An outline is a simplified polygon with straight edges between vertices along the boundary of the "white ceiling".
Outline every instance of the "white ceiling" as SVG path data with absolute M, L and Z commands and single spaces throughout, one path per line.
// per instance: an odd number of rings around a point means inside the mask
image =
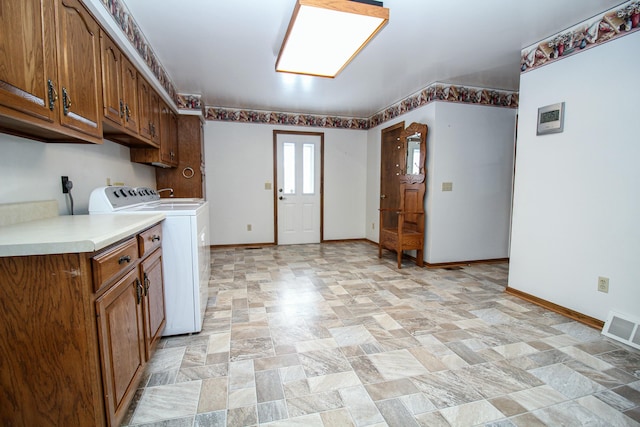
M 435 82 L 452 83 L 498 89 L 517 90 L 519 84 L 520 50 L 619 4 L 621 0 L 475 0 L 384 0 L 384 6 L 390 9 L 390 22 L 335 79 L 275 73 L 275 62 L 295 4 L 295 0 L 126 0 L 127 6 L 180 93 L 199 94 L 207 106 L 357 117 L 367 117 Z

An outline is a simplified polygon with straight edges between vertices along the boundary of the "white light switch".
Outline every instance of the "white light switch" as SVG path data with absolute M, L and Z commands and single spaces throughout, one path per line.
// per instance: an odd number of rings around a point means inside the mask
M 451 182 L 443 182 L 442 185 L 442 191 L 452 191 L 453 187 L 453 183 Z

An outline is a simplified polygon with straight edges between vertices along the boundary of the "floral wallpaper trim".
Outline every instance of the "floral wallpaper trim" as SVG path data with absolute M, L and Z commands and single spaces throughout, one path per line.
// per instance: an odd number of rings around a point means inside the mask
M 176 89 L 168 74 L 161 64 L 151 47 L 150 43 L 148 42 L 126 6 L 121 0 L 101 0 L 102 3 L 123 32 L 132 45 L 160 83 L 172 100 L 178 104 Z
M 409 97 L 379 112 L 368 118 L 355 118 L 279 112 L 232 109 L 221 107 L 205 107 L 205 120 L 241 122 L 245 123 L 276 124 L 281 125 L 304 126 L 366 130 L 434 101 L 464 103 L 511 108 L 518 108 L 518 93 L 514 92 L 439 83 L 435 83 Z
M 203 105 L 201 99 L 201 95 L 188 94 L 176 93 L 176 104 L 179 109 L 184 109 L 191 110 L 202 111 Z
M 300 126 L 352 129 L 368 129 L 369 120 L 364 118 L 355 118 L 332 116 L 324 116 L 308 114 L 250 110 L 238 109 L 233 109 L 218 107 L 205 107 L 205 120 L 226 121 L 248 123 L 270 124 Z
M 436 101 L 475 104 L 500 107 L 513 108 L 518 108 L 519 98 L 517 92 L 441 83 L 434 83 L 397 103 L 390 106 L 375 114 L 369 118 L 369 127 L 374 127 L 410 111 Z
M 575 54 L 584 50 L 640 30 L 640 1 L 634 0 L 622 4 L 593 17 L 538 43 L 521 50 L 521 74 L 539 67 Z

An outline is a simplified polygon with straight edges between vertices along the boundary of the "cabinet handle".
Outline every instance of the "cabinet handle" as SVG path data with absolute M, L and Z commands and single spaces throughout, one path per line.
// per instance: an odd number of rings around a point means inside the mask
M 126 121 L 129 122 L 129 120 L 131 113 L 130 115 L 130 110 L 128 104 L 127 105 L 126 103 L 125 108 Z
M 58 94 L 54 87 L 53 82 L 49 79 L 47 82 L 48 87 L 49 107 L 50 110 L 53 111 L 55 102 L 58 100 Z
M 138 277 L 135 280 L 136 292 L 137 304 L 139 305 L 141 302 L 142 295 L 141 294 L 141 290 L 142 286 Z
M 124 104 L 122 100 L 119 101 L 120 111 L 120 118 L 123 118 L 124 114 Z
M 159 241 L 161 240 L 159 239 L 161 239 L 159 235 L 153 235 L 151 239 L 152 242 Z
M 131 257 L 128 255 L 124 255 L 120 257 L 118 261 L 118 264 L 129 263 L 131 261 Z
M 150 281 L 146 272 L 144 274 L 144 295 L 145 297 L 148 295 L 148 291 L 150 286 Z
M 67 116 L 70 110 L 72 103 L 71 104 L 71 99 L 65 87 L 62 88 L 63 102 L 63 113 L 66 117 Z

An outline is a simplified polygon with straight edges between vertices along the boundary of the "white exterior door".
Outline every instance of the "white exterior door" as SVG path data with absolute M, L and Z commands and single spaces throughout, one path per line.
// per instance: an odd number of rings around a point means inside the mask
M 311 135 L 288 133 L 277 133 L 277 176 L 276 189 L 278 244 L 297 244 L 320 243 L 320 179 L 321 137 L 317 135 Z

